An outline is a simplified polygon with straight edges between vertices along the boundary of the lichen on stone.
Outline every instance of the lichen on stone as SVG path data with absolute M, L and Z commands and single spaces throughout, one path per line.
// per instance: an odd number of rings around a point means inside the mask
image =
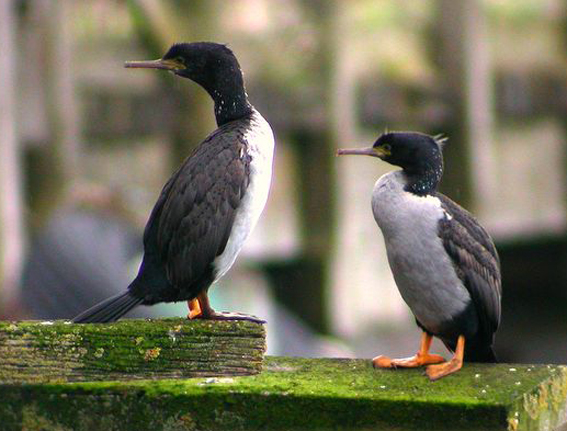
M 147 361 L 152 361 L 156 360 L 159 357 L 161 350 L 160 346 L 155 348 L 146 350 L 144 356 L 144 360 Z

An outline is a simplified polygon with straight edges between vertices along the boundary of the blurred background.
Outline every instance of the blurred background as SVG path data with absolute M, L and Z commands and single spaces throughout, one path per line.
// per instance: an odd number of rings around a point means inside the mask
M 561 0 L 240 0 L 129 0 L 0 0 L 0 317 L 4 319 L 68 319 L 108 296 L 124 289 L 135 275 L 140 261 L 142 229 L 165 181 L 188 154 L 215 126 L 211 100 L 196 84 L 159 71 L 124 70 L 123 61 L 159 58 L 173 42 L 209 40 L 230 44 L 243 68 L 250 99 L 274 128 L 277 143 L 274 182 L 264 215 L 229 275 L 210 290 L 213 307 L 255 314 L 268 320 L 268 347 L 271 354 L 372 357 L 377 354 L 410 355 L 417 349 L 420 333 L 398 292 L 388 268 L 382 237 L 370 211 L 370 196 L 375 180 L 392 168 L 373 159 L 334 157 L 337 147 L 369 146 L 383 130 L 415 130 L 448 135 L 442 191 L 476 214 L 495 239 L 502 261 L 504 298 L 502 322 L 495 348 L 501 361 L 567 363 L 567 49 L 567 5 Z M 185 316 L 186 303 L 141 308 L 130 316 Z

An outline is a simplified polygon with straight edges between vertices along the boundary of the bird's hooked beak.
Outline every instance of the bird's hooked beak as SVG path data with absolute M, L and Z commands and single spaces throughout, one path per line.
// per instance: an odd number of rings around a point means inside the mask
M 388 155 L 388 152 L 381 147 L 369 147 L 367 148 L 340 149 L 337 150 L 337 156 L 346 155 L 364 155 L 373 157 L 377 157 L 382 159 Z
M 125 68 L 137 68 L 158 69 L 162 69 L 171 71 L 175 71 L 180 70 L 186 67 L 180 62 L 173 59 L 157 59 L 159 60 L 145 61 L 129 61 L 125 62 Z

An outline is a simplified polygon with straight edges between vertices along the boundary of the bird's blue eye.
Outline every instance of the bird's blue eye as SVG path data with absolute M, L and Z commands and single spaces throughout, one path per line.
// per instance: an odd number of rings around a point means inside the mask
M 389 144 L 383 144 L 382 146 L 383 150 L 390 152 L 391 150 L 391 145 Z

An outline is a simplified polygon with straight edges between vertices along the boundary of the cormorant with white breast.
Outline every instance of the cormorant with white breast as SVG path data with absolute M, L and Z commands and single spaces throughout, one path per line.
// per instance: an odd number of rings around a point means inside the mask
M 74 323 L 115 321 L 137 305 L 150 305 L 162 302 L 188 301 L 190 312 L 188 318 L 260 320 L 235 313 L 217 313 L 210 306 L 207 294 L 210 285 L 223 276 L 233 264 L 244 242 L 255 225 L 266 203 L 271 182 L 274 140 L 270 126 L 248 100 L 239 63 L 231 50 L 224 45 L 210 42 L 174 44 L 162 58 L 154 61 L 128 62 L 124 65 L 129 68 L 147 68 L 168 70 L 181 77 L 189 78 L 205 89 L 214 101 L 214 111 L 218 128 L 201 143 L 166 183 L 150 216 L 144 232 L 144 256 L 137 276 L 125 291 L 94 306 L 73 319 Z
M 499 325 L 501 309 L 501 281 L 499 257 L 490 236 L 471 214 L 437 190 L 443 172 L 442 139 L 415 132 L 393 132 L 382 134 L 370 148 L 338 150 L 338 155 L 365 155 L 379 158 L 403 169 L 385 174 L 375 184 L 372 196 L 372 208 L 375 219 L 383 234 L 389 263 L 401 295 L 410 308 L 423 332 L 420 349 L 415 356 L 402 359 L 392 359 L 381 355 L 373 359 L 374 366 L 381 368 L 414 367 L 428 365 L 426 372 L 430 379 L 434 380 L 461 369 L 464 360 L 475 362 L 495 362 L 496 358 L 492 348 L 495 332 Z M 454 355 L 447 363 L 442 356 L 428 353 L 433 336 L 439 337 Z

